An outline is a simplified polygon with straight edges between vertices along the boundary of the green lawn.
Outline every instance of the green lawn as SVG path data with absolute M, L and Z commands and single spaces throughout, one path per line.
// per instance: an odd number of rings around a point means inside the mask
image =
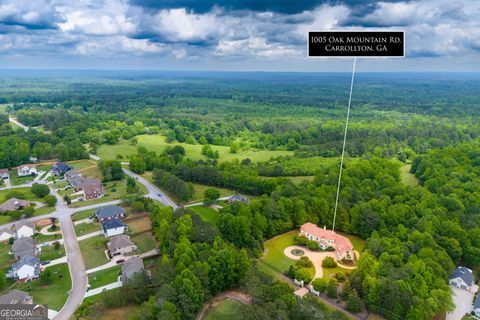
M 217 304 L 217 305 L 209 309 L 206 313 L 203 318 L 205 320 L 240 320 L 244 318 L 240 315 L 241 307 L 241 303 L 237 301 L 230 299 L 225 299 Z
M 24 184 L 30 182 L 34 180 L 34 177 L 30 176 L 19 177 L 17 171 L 18 170 L 10 170 L 10 181 L 13 186 Z
M 109 261 L 106 256 L 105 253 L 106 248 L 106 244 L 109 240 L 99 236 L 95 236 L 78 242 L 85 263 L 86 269 L 89 269 L 103 265 Z
M 236 193 L 234 190 L 227 189 L 216 187 L 209 186 L 195 183 L 192 183 L 195 191 L 193 198 L 188 202 L 194 203 L 195 202 L 203 201 L 204 197 L 204 191 L 209 188 L 213 188 L 218 190 L 220 192 L 220 196 L 222 197 L 232 195 Z
M 48 285 L 42 285 L 39 280 L 32 281 L 25 283 L 17 283 L 13 289 L 17 289 L 28 292 L 33 298 L 34 303 L 41 304 L 48 304 L 48 308 L 59 311 L 65 303 L 68 297 L 68 292 L 71 287 L 71 280 L 67 263 L 48 267 L 52 274 L 52 283 Z
M 8 242 L 3 242 L 5 243 L 0 243 L 0 270 L 6 270 L 11 268 L 11 266 L 14 262 L 13 255 L 8 254 L 11 249 L 11 245 L 8 244 Z
M 189 209 L 200 215 L 203 220 L 210 223 L 215 225 L 219 218 L 219 216 L 218 212 L 211 208 L 200 205 L 198 206 L 194 206 L 187 208 Z
M 73 169 L 78 170 L 82 170 L 89 167 L 96 166 L 96 162 L 92 160 L 78 160 L 80 161 L 75 161 L 67 162 L 68 165 L 72 166 Z
M 88 282 L 90 286 L 90 289 L 98 288 L 103 286 L 117 281 L 118 279 L 119 274 L 121 270 L 121 266 L 115 266 L 110 268 L 102 270 L 92 273 L 88 275 Z
M 46 246 L 42 247 L 42 252 L 39 257 L 41 261 L 52 260 L 60 258 L 64 256 L 65 256 L 65 250 L 63 245 L 62 244 L 58 250 L 55 249 L 53 245 L 51 246 Z
M 37 244 L 42 244 L 40 243 L 48 242 L 56 240 L 62 239 L 62 233 L 50 235 L 46 235 L 38 233 L 34 235 L 34 238 Z
M 16 197 L 20 197 L 23 199 L 30 201 L 42 201 L 42 199 L 38 197 L 31 192 L 31 188 L 27 187 L 23 187 L 21 188 L 17 188 L 6 190 L 1 190 L 0 193 L 0 203 L 4 202 L 9 198 L 8 195 L 13 195 Z
M 135 234 L 130 237 L 130 238 L 137 246 L 139 254 L 140 253 L 142 253 L 150 251 L 154 249 L 157 245 L 157 243 L 153 236 L 148 232 L 144 232 L 144 233 Z
M 91 233 L 95 231 L 101 230 L 101 226 L 100 224 L 96 222 L 91 222 L 93 223 L 81 223 L 74 226 L 75 230 L 77 236 L 80 236 L 85 235 Z
M 283 252 L 285 248 L 289 246 L 294 245 L 294 238 L 298 233 L 298 231 L 291 231 L 266 241 L 264 245 L 266 253 L 259 259 L 264 263 L 271 268 L 271 269 L 283 274 L 287 272 L 292 264 L 293 265 L 295 261 L 286 257 Z
M 323 278 L 325 279 L 329 279 L 329 278 L 334 276 L 334 274 L 339 273 L 343 273 L 348 274 L 352 272 L 354 270 L 345 269 L 338 266 L 334 268 L 323 268 Z
M 2 225 L 10 222 L 11 221 L 11 217 L 7 215 L 0 215 L 0 225 Z
M 34 210 L 34 216 L 38 216 L 46 214 L 51 213 L 56 210 L 54 206 L 50 207 L 48 206 L 44 206 Z
M 405 164 L 407 165 L 403 165 L 400 169 L 400 174 L 401 182 L 406 185 L 414 187 L 419 185 L 419 181 L 416 176 L 412 173 L 410 171 L 411 169 L 411 165 L 409 164 Z
M 97 209 L 90 209 L 88 210 L 80 211 L 72 215 L 72 220 L 75 221 L 81 220 L 92 217 L 95 214 L 96 210 Z
M 293 151 L 249 150 L 242 150 L 235 154 L 229 152 L 230 148 L 226 146 L 216 146 L 212 145 L 212 149 L 219 152 L 219 162 L 232 161 L 230 160 L 237 159 L 241 160 L 249 157 L 253 162 L 266 161 L 273 157 L 293 155 Z M 168 146 L 180 145 L 184 147 L 186 152 L 186 156 L 192 159 L 206 159 L 206 157 L 201 154 L 202 145 L 198 144 L 194 145 L 185 143 L 174 143 L 170 144 L 165 141 L 165 136 L 157 135 L 138 135 L 138 146 L 143 146 L 152 151 L 160 153 Z M 128 161 L 129 156 L 136 154 L 137 146 L 131 145 L 129 141 L 124 140 L 114 145 L 109 145 L 105 144 L 100 146 L 97 150 L 97 155 L 103 159 L 116 159 L 119 154 L 124 161 Z

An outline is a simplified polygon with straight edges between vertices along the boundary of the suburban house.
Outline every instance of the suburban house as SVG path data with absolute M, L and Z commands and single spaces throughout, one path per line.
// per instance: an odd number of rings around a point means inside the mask
M 18 166 L 17 169 L 18 176 L 21 177 L 25 176 L 36 175 L 37 174 L 36 165 L 37 164 L 23 164 L 25 165 Z
M 102 222 L 102 228 L 104 236 L 109 237 L 110 237 L 122 234 L 126 231 L 127 231 L 127 227 L 121 220 L 115 219 L 111 219 L 113 220 L 109 220 Z
M 125 255 L 136 250 L 137 250 L 137 246 L 130 240 L 129 236 L 125 235 L 121 234 L 123 235 L 118 235 L 111 238 L 111 240 L 107 243 L 107 247 L 111 256 L 120 255 Z
M 131 277 L 132 278 L 135 274 L 139 273 L 144 272 L 145 268 L 144 267 L 143 261 L 141 258 L 137 257 L 132 257 L 126 261 L 122 266 L 121 271 L 121 283 L 125 285 Z
M 24 292 L 19 290 L 14 289 L 6 294 L 0 296 L 0 305 L 3 304 L 32 304 L 33 300 L 31 296 Z
M 0 229 L 0 242 L 8 241 L 10 238 L 14 237 L 14 233 L 8 228 L 2 228 L 4 229 Z
M 29 255 L 24 256 L 17 262 L 12 266 L 12 272 L 13 276 L 16 280 L 24 282 L 30 280 L 37 279 L 40 274 L 40 259 Z
M 15 224 L 15 234 L 16 238 L 31 237 L 35 234 L 35 226 L 32 222 L 26 221 L 22 221 Z
M 98 220 L 99 222 L 103 222 L 107 220 L 116 219 L 122 219 L 126 217 L 126 210 L 121 207 L 113 205 L 111 205 L 107 206 L 101 207 L 96 210 L 95 216 Z
M 242 195 L 234 195 L 229 197 L 228 196 L 227 202 L 230 204 L 236 202 L 250 203 L 250 201 L 246 196 Z
M 80 175 L 70 175 L 67 177 L 66 175 L 65 177 L 69 183 L 72 188 L 73 188 L 75 192 L 81 191 L 82 190 L 82 186 L 83 182 L 87 179 L 84 178 Z M 69 173 L 68 171 L 67 173 Z
M 461 267 L 458 267 L 453 271 L 449 277 L 449 284 L 454 286 L 465 290 L 470 291 L 472 290 L 472 285 L 474 282 L 473 274 L 471 269 L 464 267 L 459 266 Z
M 66 173 L 67 171 L 72 170 L 72 167 L 60 161 L 59 161 L 55 163 L 52 168 L 52 174 L 55 175 L 62 175 Z
M 70 170 L 66 172 L 65 171 L 64 177 L 66 180 L 70 182 L 70 180 L 74 177 L 81 177 L 81 175 L 80 171 L 76 170 Z
M 474 303 L 472 312 L 478 317 L 480 317 L 480 293 L 478 294 L 477 295 L 476 299 Z
M 308 222 L 301 226 L 300 231 L 300 235 L 305 236 L 310 240 L 318 242 L 320 249 L 324 250 L 332 246 L 335 250 L 337 260 L 344 260 L 342 259 L 352 260 L 354 259 L 353 246 L 348 238 L 342 236 L 335 233 L 334 231 L 328 230 L 325 228 L 321 228 L 312 223 Z
M 0 169 L 0 178 L 3 179 L 8 179 L 9 177 L 9 170 L 7 169 Z
M 29 237 L 24 237 L 26 238 L 20 238 L 15 240 L 12 246 L 12 252 L 15 260 L 19 260 L 25 256 L 35 256 L 37 253 L 37 247 L 35 242 L 33 238 Z
M 88 180 L 84 181 L 81 185 L 82 190 L 83 188 L 84 198 L 85 200 L 96 199 L 101 197 L 105 195 L 105 191 L 103 186 L 101 182 L 97 179 L 91 179 L 93 180 Z
M 11 198 L 3 202 L 0 206 L 0 212 L 7 212 L 11 211 L 20 210 L 30 205 L 30 202 L 21 199 L 15 198 Z

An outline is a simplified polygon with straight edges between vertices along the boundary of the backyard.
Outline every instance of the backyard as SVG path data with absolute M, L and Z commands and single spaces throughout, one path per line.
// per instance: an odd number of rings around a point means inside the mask
M 105 253 L 106 249 L 106 244 L 109 240 L 99 236 L 95 236 L 90 238 L 79 241 L 79 245 L 85 265 L 87 270 L 103 265 L 109 261 Z
M 68 297 L 68 292 L 71 287 L 71 280 L 68 265 L 66 264 L 62 264 L 49 267 L 48 268 L 52 273 L 51 284 L 45 285 L 41 284 L 40 280 L 36 280 L 24 283 L 18 283 L 12 288 L 24 291 L 30 294 L 33 298 L 34 303 L 41 304 L 48 304 L 48 308 L 59 311 L 65 303 Z
M 121 266 L 115 266 L 110 268 L 102 270 L 89 274 L 88 275 L 88 280 L 89 288 L 92 289 L 100 287 L 117 281 L 121 270 Z

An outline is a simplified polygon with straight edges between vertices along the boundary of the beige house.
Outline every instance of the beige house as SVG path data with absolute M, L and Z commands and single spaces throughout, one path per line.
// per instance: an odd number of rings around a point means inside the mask
M 20 210 L 24 208 L 29 206 L 31 204 L 28 201 L 16 198 L 12 198 L 7 200 L 0 205 L 0 212 L 7 212 L 11 211 Z
M 120 255 L 125 255 L 134 251 L 137 250 L 137 246 L 130 240 L 129 236 L 125 235 L 119 235 L 112 237 L 110 241 L 107 243 L 107 247 L 111 256 Z

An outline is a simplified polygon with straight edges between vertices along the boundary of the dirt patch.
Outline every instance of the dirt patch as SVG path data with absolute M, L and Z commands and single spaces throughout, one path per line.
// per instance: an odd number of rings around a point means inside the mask
M 52 223 L 50 219 L 41 219 L 43 220 L 36 221 L 35 224 L 36 226 L 43 227 L 49 225 L 53 224 Z
M 137 217 L 134 219 L 129 219 L 125 220 L 125 221 L 132 233 L 141 233 L 146 231 L 150 231 L 152 229 L 151 224 L 151 222 L 148 216 L 145 216 L 141 217 Z

